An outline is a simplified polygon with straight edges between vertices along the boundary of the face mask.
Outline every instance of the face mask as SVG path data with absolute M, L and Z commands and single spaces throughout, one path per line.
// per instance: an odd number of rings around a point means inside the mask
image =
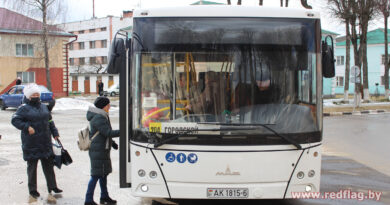
M 33 104 L 38 104 L 40 102 L 40 98 L 38 97 L 34 97 L 30 99 L 30 103 Z

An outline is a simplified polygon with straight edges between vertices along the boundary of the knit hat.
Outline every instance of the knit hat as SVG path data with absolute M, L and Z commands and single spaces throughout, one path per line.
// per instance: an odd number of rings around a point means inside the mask
M 99 98 L 98 96 L 94 102 L 95 107 L 100 108 L 98 109 L 103 109 L 104 107 L 110 103 L 110 101 L 107 97 L 101 96 Z
M 41 92 L 37 84 L 33 83 L 31 83 L 24 87 L 23 92 L 26 97 L 26 98 L 30 99 L 31 96 L 35 93 L 39 93 L 39 96 Z

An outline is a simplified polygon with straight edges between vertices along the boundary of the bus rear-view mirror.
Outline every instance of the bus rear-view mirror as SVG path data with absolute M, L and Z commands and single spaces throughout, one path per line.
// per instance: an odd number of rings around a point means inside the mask
M 123 70 L 126 66 L 126 49 L 125 40 L 121 38 L 114 38 L 110 47 L 108 57 L 108 61 L 107 72 L 111 74 L 119 74 L 121 70 Z
M 327 78 L 331 78 L 335 76 L 335 63 L 334 54 L 333 39 L 331 36 L 327 36 L 323 42 L 322 40 L 322 61 L 323 77 Z M 331 43 L 331 45 L 328 45 L 328 39 L 330 39 Z

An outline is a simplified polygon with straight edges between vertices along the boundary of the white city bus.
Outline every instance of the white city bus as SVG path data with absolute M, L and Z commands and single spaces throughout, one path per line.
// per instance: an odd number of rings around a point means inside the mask
M 334 72 L 333 50 L 321 41 L 320 14 L 311 10 L 301 9 L 231 6 L 190 6 L 183 7 L 135 10 L 132 33 L 118 32 L 132 38 L 124 40 L 116 37 L 113 44 L 108 72 L 120 72 L 120 183 L 121 187 L 130 187 L 133 196 L 159 199 L 283 199 L 292 197 L 291 192 L 318 192 L 320 187 L 322 129 L 322 78 Z

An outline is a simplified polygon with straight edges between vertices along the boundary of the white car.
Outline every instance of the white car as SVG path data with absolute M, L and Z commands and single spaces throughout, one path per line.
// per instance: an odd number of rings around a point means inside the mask
M 119 84 L 115 84 L 110 87 L 108 89 L 105 93 L 105 95 L 107 95 L 114 96 L 119 95 Z

